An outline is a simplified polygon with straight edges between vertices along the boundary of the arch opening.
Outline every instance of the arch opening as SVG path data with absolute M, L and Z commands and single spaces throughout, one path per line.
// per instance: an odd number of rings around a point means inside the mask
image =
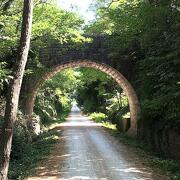
M 53 68 L 48 72 L 43 75 L 40 79 L 34 86 L 31 91 L 28 95 L 28 97 L 26 101 L 25 112 L 27 115 L 31 115 L 33 112 L 33 110 L 37 94 L 39 89 L 46 80 L 50 79 L 58 73 L 68 68 L 84 67 L 91 68 L 101 71 L 108 75 L 117 82 L 117 83 L 122 89 L 128 98 L 129 107 L 130 113 L 130 127 L 128 131 L 128 134 L 132 135 L 136 135 L 137 133 L 137 122 L 139 117 L 140 107 L 138 99 L 135 91 L 132 86 L 129 82 L 120 72 L 113 68 L 108 65 L 99 63 L 93 61 L 85 60 L 75 60 L 77 61 L 73 61 L 63 64 L 61 64 Z

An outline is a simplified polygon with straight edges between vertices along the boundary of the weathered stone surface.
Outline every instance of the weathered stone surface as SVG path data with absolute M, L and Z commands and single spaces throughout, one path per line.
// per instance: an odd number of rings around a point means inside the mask
M 28 114 L 32 114 L 33 110 L 33 108 L 37 93 L 39 88 L 41 87 L 42 83 L 51 78 L 56 74 L 67 68 L 80 67 L 88 67 L 96 69 L 101 71 L 109 75 L 115 80 L 116 80 L 123 90 L 128 97 L 130 110 L 131 116 L 131 126 L 128 132 L 130 134 L 136 134 L 137 130 L 137 122 L 139 114 L 140 109 L 139 104 L 139 102 L 135 92 L 133 88 L 126 78 L 118 71 L 112 67 L 108 65 L 87 60 L 75 60 L 73 61 L 68 62 L 61 64 L 59 64 L 51 69 L 52 70 L 48 72 L 43 75 L 40 79 L 34 86 L 29 93 L 28 98 L 26 102 L 26 113 Z
M 129 61 L 123 61 L 122 65 L 119 60 L 117 66 L 117 61 L 114 61 L 110 52 L 112 51 L 110 46 L 107 42 L 107 36 L 100 35 L 102 36 L 96 36 L 90 37 L 93 41 L 81 44 L 79 48 L 71 47 L 73 46 L 68 44 L 59 46 L 55 45 L 47 48 L 42 49 L 40 53 L 40 58 L 41 64 L 45 67 L 49 69 L 49 71 L 44 73 L 40 79 L 31 84 L 31 87 L 26 89 L 26 94 L 28 94 L 28 98 L 26 99 L 25 106 L 25 110 L 27 114 L 32 114 L 34 104 L 38 90 L 43 83 L 47 80 L 51 78 L 56 74 L 67 68 L 80 67 L 88 67 L 96 69 L 101 71 L 107 74 L 113 78 L 121 87 L 125 93 L 128 97 L 131 116 L 131 126 L 128 133 L 134 135 L 137 131 L 137 122 L 139 115 L 140 108 L 138 99 L 134 90 L 130 83 L 127 79 L 129 78 L 129 73 L 130 65 Z M 126 75 L 128 78 L 125 78 Z
M 78 67 L 90 67 L 104 72 L 113 78 L 121 87 L 124 91 L 128 97 L 130 109 L 131 119 L 130 123 L 131 125 L 127 133 L 133 136 L 137 134 L 137 121 L 139 117 L 140 108 L 138 99 L 136 93 L 133 88 L 129 81 L 129 80 L 133 79 L 134 74 L 132 74 L 132 61 L 130 60 L 119 58 L 121 59 L 112 59 L 111 51 L 111 47 L 107 44 L 105 36 L 101 36 L 97 37 L 93 37 L 94 40 L 90 43 L 85 43 L 82 47 L 78 49 L 74 49 L 68 45 L 56 46 L 51 47 L 47 48 L 41 50 L 40 57 L 41 63 L 45 66 L 43 67 L 49 68 L 49 71 L 44 73 L 38 80 L 38 78 L 30 83 L 27 81 L 29 85 L 25 91 L 28 96 L 25 103 L 26 108 L 25 109 L 27 114 L 32 114 L 34 104 L 38 90 L 45 81 L 51 78 L 58 73 L 67 68 Z M 167 127 L 162 126 L 159 122 L 155 122 L 157 123 L 151 125 L 145 126 L 142 123 L 138 129 L 138 133 L 139 137 L 149 144 L 153 146 L 156 151 L 162 154 L 170 156 L 177 159 L 180 159 L 180 130 L 176 126 L 172 127 L 166 126 Z M 125 124 L 120 124 L 124 127 L 125 127 Z

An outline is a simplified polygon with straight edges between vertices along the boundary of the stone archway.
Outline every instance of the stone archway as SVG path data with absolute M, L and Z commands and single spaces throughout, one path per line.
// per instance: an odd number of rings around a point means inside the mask
M 109 66 L 109 65 L 98 63 L 93 61 L 85 60 L 75 60 L 77 61 L 72 61 L 62 64 L 58 65 L 51 69 L 51 71 L 44 74 L 41 78 L 35 85 L 32 90 L 28 95 L 28 97 L 26 101 L 25 112 L 27 115 L 31 115 L 33 113 L 33 109 L 36 97 L 39 89 L 44 82 L 52 77 L 61 71 L 68 68 L 81 67 L 87 67 L 96 69 L 101 71 L 105 73 L 114 79 L 119 85 L 123 90 L 126 95 L 127 95 L 129 104 L 131 121 L 131 125 L 128 131 L 128 133 L 132 135 L 136 135 L 137 133 L 137 123 L 139 116 L 140 111 L 140 107 L 138 99 L 135 91 L 132 86 L 124 76 L 119 72 L 115 69 Z

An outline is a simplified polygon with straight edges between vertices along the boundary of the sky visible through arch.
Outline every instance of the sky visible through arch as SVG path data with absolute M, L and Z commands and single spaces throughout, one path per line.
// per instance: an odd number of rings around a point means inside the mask
M 93 0 L 57 0 L 59 6 L 64 9 L 67 10 L 78 12 L 82 17 L 84 17 L 86 24 L 88 21 L 92 21 L 95 17 L 95 13 L 89 8 L 90 6 L 93 2 Z

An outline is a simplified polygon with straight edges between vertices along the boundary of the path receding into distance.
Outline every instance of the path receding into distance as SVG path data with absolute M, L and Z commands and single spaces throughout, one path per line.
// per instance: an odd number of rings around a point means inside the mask
M 120 143 L 116 138 L 111 135 L 103 128 L 99 125 L 90 120 L 85 116 L 82 115 L 79 109 L 76 105 L 73 105 L 72 110 L 66 122 L 63 123 L 55 129 L 61 133 L 58 143 L 55 146 L 47 160 L 43 161 L 37 169 L 34 177 L 28 178 L 28 180 L 96 180 L 161 180 L 165 180 L 170 179 L 166 176 L 159 172 L 154 172 L 154 170 L 144 165 L 145 160 L 134 152 L 131 148 Z

